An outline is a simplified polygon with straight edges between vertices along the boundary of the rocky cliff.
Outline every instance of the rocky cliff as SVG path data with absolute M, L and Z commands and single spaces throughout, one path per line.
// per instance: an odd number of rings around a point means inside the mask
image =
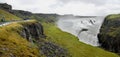
M 43 28 L 41 24 L 37 22 L 36 23 L 32 23 L 28 24 L 30 23 L 26 24 L 23 24 L 23 28 L 21 32 L 20 33 L 21 36 L 25 38 L 29 41 L 32 42 L 34 38 L 35 40 L 36 38 L 36 40 L 40 38 L 45 38 L 45 35 L 43 33 Z
M 19 33 L 22 37 L 26 39 L 30 42 L 34 44 L 36 44 L 39 49 L 39 50 L 41 53 L 42 54 L 46 56 L 47 57 L 62 57 L 66 56 L 64 57 L 69 56 L 70 57 L 70 56 L 66 49 L 63 48 L 56 44 L 51 42 L 52 41 L 46 41 L 46 37 L 44 33 L 43 26 L 38 22 L 30 22 L 26 23 L 21 23 L 22 25 L 23 26 L 21 31 L 19 31 Z
M 8 3 L 0 3 L 0 9 L 6 10 L 7 11 L 11 11 L 12 10 L 12 6 L 7 4 Z
M 101 47 L 105 49 L 113 52 L 118 53 L 120 54 L 120 15 L 118 14 L 114 14 L 116 15 L 110 15 L 106 17 L 104 22 L 101 28 L 100 32 L 98 36 L 99 40 L 99 42 L 101 45 Z

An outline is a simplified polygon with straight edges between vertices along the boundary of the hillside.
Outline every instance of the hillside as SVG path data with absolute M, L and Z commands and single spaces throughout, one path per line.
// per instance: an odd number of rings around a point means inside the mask
M 0 27 L 0 57 L 119 57 L 119 56 L 115 54 L 104 50 L 100 48 L 91 46 L 81 42 L 74 36 L 68 33 L 64 32 L 57 28 L 57 27 L 51 20 L 51 19 L 54 20 L 54 15 L 44 14 L 44 15 L 37 14 L 37 16 L 39 20 L 40 21 L 32 20 L 23 20 L 20 22 L 15 22 L 15 21 L 7 25 L 3 26 Z M 5 15 L 6 20 L 10 20 L 14 19 L 17 20 L 21 20 L 21 18 L 19 18 L 14 15 L 7 12 L 8 11 L 1 10 L 0 14 Z M 41 16 L 44 17 L 39 19 Z M 22 17 L 23 17 L 22 13 L 21 16 Z M 50 17 L 50 21 L 49 23 L 49 19 Z M 41 21 L 44 20 L 46 21 Z M 46 17 L 47 16 L 49 17 Z
M 120 54 L 120 14 L 113 14 L 111 15 L 110 15 L 106 17 L 101 29 L 99 36 L 98 34 L 99 38 L 99 42 L 101 43 L 101 47 L 107 50 Z
M 108 52 L 97 47 L 95 47 L 85 44 L 81 42 L 78 41 L 80 40 L 76 39 L 78 38 L 68 33 L 64 32 L 63 33 L 60 29 L 56 28 L 58 27 L 53 24 L 48 23 L 50 24 L 43 23 L 45 24 L 43 24 L 45 32 L 45 33 L 48 37 L 47 36 L 48 41 L 50 41 L 54 42 L 59 45 L 68 50 L 71 56 L 74 57 L 120 57 L 110 52 Z
M 24 38 L 21 36 L 20 35 L 18 32 L 20 32 L 23 27 L 21 24 L 17 23 L 11 23 L 11 24 L 1 27 L 0 28 L 0 57 L 19 57 L 17 56 L 22 57 L 38 57 L 40 55 L 38 49 L 39 48 L 29 42 Z
M 5 19 L 5 21 L 16 20 L 21 20 L 21 18 L 17 17 L 14 15 L 8 12 L 1 9 L 0 10 L 0 19 Z
M 48 37 L 46 38 L 38 38 L 39 36 L 35 38 L 33 38 L 36 34 L 32 34 L 37 32 L 37 30 L 33 31 L 35 32 L 31 31 L 33 30 L 32 28 L 35 27 L 37 28 L 38 24 L 36 21 L 28 21 L 26 22 L 12 23 L 8 25 L 1 27 L 0 30 L 1 33 L 0 34 L 1 35 L 0 38 L 1 43 L 0 44 L 0 56 L 3 57 L 17 56 L 24 57 L 30 57 L 28 56 L 35 57 L 45 57 L 52 56 L 50 57 L 54 56 L 57 57 L 55 56 L 62 57 L 60 56 L 71 57 L 89 57 L 87 56 L 92 57 L 118 57 L 117 55 L 103 50 L 99 48 L 90 46 L 90 45 L 85 44 L 81 42 L 79 42 L 79 40 L 74 36 L 68 33 L 64 32 L 63 32 L 57 28 L 54 24 L 51 24 L 43 23 L 45 34 Z M 23 32 L 23 30 L 30 30 L 30 31 L 30 35 L 29 34 L 29 33 Z M 32 38 L 27 36 L 29 36 L 31 35 L 32 36 Z M 23 37 L 25 36 L 26 34 L 26 37 Z M 23 28 L 28 28 L 26 29 Z M 32 27 L 30 28 L 28 27 Z M 24 36 L 23 35 L 24 33 Z

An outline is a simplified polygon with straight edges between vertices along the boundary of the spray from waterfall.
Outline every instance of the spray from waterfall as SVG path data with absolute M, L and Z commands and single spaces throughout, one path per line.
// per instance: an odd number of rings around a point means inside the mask
M 78 37 L 80 41 L 85 43 L 88 44 L 92 45 L 93 46 L 99 46 L 97 35 L 99 32 L 99 30 L 101 26 L 104 19 L 104 17 L 75 17 L 71 16 L 73 17 L 69 16 L 70 17 L 66 16 L 68 17 L 63 16 L 65 17 L 60 17 L 57 23 L 58 27 L 62 30 L 66 32 L 70 33 Z

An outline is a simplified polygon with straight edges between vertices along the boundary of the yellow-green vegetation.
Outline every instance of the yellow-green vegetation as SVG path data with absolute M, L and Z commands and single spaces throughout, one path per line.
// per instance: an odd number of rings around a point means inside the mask
M 13 56 L 18 57 L 39 57 L 39 52 L 38 47 L 37 47 L 29 42 L 25 39 L 21 37 L 18 33 L 21 29 L 22 27 L 22 25 L 17 23 L 13 23 L 2 27 L 0 27 L 0 57 L 15 57 Z
M 116 38 L 120 36 L 120 27 L 116 28 L 108 28 L 111 30 L 106 34 L 109 35 L 114 38 Z
M 17 17 L 14 15 L 6 11 L 0 9 L 0 19 L 3 19 L 4 17 L 5 21 L 17 20 L 21 20 L 21 18 Z
M 108 20 L 112 20 L 119 19 L 120 18 L 120 14 L 113 14 L 109 15 L 105 18 Z
M 18 22 L 20 24 L 25 25 L 28 24 L 26 25 L 30 24 L 28 25 L 35 23 L 39 22 L 38 21 L 33 19 L 31 20 L 25 20 Z M 27 23 L 26 24 L 26 22 L 27 22 Z
M 42 23 L 44 27 L 45 34 L 47 35 L 47 40 L 50 41 L 54 42 L 55 43 L 66 49 L 67 49 L 71 56 L 72 54 L 72 57 L 119 57 L 119 56 L 115 54 L 104 50 L 97 47 L 94 47 L 83 43 L 78 40 L 77 37 L 74 36 L 68 33 L 64 32 L 57 28 L 58 27 L 53 24 L 49 23 Z

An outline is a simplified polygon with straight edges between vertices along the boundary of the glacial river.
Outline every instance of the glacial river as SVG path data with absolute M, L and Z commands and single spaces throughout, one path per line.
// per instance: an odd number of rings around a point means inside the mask
M 104 17 L 93 17 L 87 18 L 89 17 L 83 18 L 71 18 L 68 17 L 64 18 L 59 18 L 59 19 L 57 23 L 58 27 L 63 31 L 70 33 L 78 37 L 80 39 L 78 40 L 87 44 L 89 44 L 93 46 L 99 46 L 98 39 L 97 34 L 98 36 L 99 31 L 104 19 Z

